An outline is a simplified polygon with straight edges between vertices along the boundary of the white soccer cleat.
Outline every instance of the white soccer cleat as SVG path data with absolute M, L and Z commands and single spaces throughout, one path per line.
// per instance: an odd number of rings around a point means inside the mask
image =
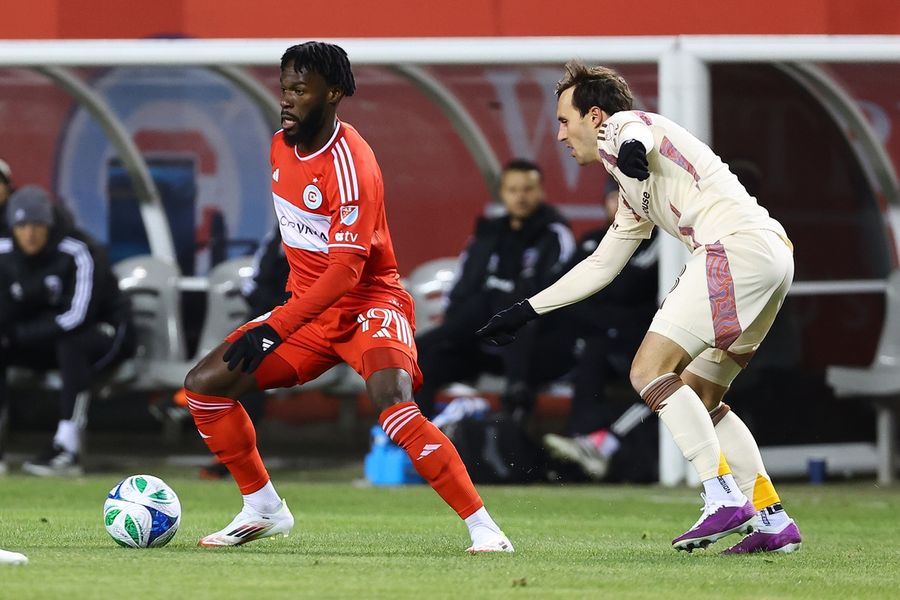
M 494 536 L 486 540 L 482 540 L 466 549 L 466 553 L 473 554 L 492 552 L 500 552 L 515 553 L 514 548 L 510 541 L 503 532 L 499 532 Z
M 287 506 L 286 501 L 282 499 L 282 506 L 274 513 L 264 514 L 245 507 L 233 520 L 230 524 L 220 531 L 208 535 L 200 539 L 198 545 L 204 547 L 211 548 L 241 545 L 259 539 L 281 535 L 287 537 L 294 524 L 294 518 Z
M 28 558 L 24 555 L 20 553 L 0 550 L 0 564 L 17 565 L 22 565 L 27 564 Z

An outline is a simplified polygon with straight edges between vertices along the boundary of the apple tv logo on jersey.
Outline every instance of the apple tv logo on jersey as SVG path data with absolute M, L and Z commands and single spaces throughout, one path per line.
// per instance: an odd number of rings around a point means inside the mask
M 335 235 L 335 240 L 338 242 L 353 242 L 357 241 L 359 234 L 351 232 L 337 232 Z

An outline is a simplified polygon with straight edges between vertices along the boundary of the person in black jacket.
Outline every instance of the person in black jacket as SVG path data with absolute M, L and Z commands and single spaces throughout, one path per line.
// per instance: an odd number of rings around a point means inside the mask
M 521 423 L 531 415 L 535 387 L 563 374 L 570 363 L 571 336 L 565 334 L 556 318 L 525 329 L 515 343 L 498 350 L 482 343 L 475 333 L 479 326 L 499 309 L 535 293 L 558 278 L 564 271 L 574 251 L 574 240 L 568 224 L 556 209 L 546 203 L 541 172 L 537 164 L 521 159 L 508 162 L 501 174 L 500 194 L 506 213 L 499 217 L 478 219 L 474 235 L 461 257 L 456 280 L 451 292 L 442 324 L 418 337 L 419 363 L 424 375 L 424 385 L 416 395 L 416 400 L 424 414 L 433 415 L 435 394 L 450 382 L 472 378 L 483 372 L 502 373 L 508 382 L 503 397 L 504 410 Z
M 62 381 L 58 428 L 48 451 L 23 466 L 24 471 L 37 475 L 73 475 L 81 472 L 79 461 L 80 425 L 74 418 L 77 395 L 88 388 L 96 374 L 128 356 L 134 349 L 133 331 L 130 320 L 130 306 L 126 297 L 121 293 L 104 251 L 87 235 L 57 221 L 48 193 L 36 186 L 26 186 L 13 193 L 6 206 L 6 217 L 12 231 L 12 238 L 0 238 L 0 405 L 6 402 L 6 366 L 19 365 L 37 369 L 59 369 Z
M 9 235 L 9 230 L 6 217 L 6 204 L 10 196 L 13 192 L 12 173 L 9 164 L 0 158 L 0 237 L 5 237 Z
M 277 224 L 264 238 L 254 255 L 253 266 L 254 276 L 245 280 L 240 291 L 249 304 L 250 318 L 254 318 L 284 303 L 290 298 L 290 293 L 286 289 L 286 284 L 290 269 L 285 253 L 279 228 Z
M 573 376 L 573 398 L 564 436 L 549 433 L 543 437 L 544 446 L 555 458 L 577 464 L 586 475 L 593 479 L 603 479 L 606 475 L 613 455 L 619 450 L 621 439 L 652 413 L 636 394 L 634 402 L 623 411 L 621 405 L 608 401 L 606 390 L 608 384 L 618 380 L 627 381 L 631 362 L 657 309 L 659 241 L 655 231 L 651 238 L 643 241 L 616 279 L 600 292 L 566 309 L 571 324 L 576 328 L 579 345 Z M 579 242 L 578 248 L 569 268 L 592 254 L 608 230 L 604 227 L 587 232 Z M 605 192 L 605 206 L 610 223 L 618 205 L 618 186 L 610 177 Z

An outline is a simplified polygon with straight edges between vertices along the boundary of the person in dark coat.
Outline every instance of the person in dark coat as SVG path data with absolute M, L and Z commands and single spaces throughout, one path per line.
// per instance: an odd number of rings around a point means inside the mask
M 571 363 L 571 335 L 566 335 L 555 318 L 525 330 L 516 342 L 502 349 L 491 348 L 481 342 L 474 332 L 495 312 L 510 303 L 528 297 L 557 279 L 568 265 L 575 248 L 574 239 L 569 225 L 557 209 L 545 203 L 542 174 L 537 164 L 519 159 L 508 162 L 501 174 L 500 195 L 506 213 L 500 216 L 479 218 L 473 235 L 460 259 L 456 280 L 450 293 L 444 319 L 441 325 L 417 337 L 419 363 L 424 375 L 424 384 L 415 397 L 424 414 L 433 415 L 435 394 L 450 382 L 471 379 L 484 372 L 504 374 L 507 382 L 503 400 L 504 411 L 524 423 L 533 408 L 536 387 L 562 375 Z
M 6 223 L 5 209 L 6 203 L 13 191 L 12 176 L 11 169 L 8 163 L 0 158 L 0 235 L 4 235 L 8 231 L 8 227 Z
M 81 430 L 86 415 L 75 414 L 78 395 L 88 389 L 94 377 L 129 356 L 135 350 L 129 300 L 120 291 L 104 250 L 86 234 L 72 227 L 69 222 L 59 222 L 47 192 L 36 186 L 25 186 L 14 192 L 7 202 L 5 214 L 12 236 L 0 239 L 0 407 L 5 403 L 7 394 L 6 379 L 8 365 L 18 365 L 40 370 L 58 369 L 62 380 L 57 431 L 47 451 L 22 467 L 26 472 L 37 475 L 74 475 L 82 472 L 79 460 Z

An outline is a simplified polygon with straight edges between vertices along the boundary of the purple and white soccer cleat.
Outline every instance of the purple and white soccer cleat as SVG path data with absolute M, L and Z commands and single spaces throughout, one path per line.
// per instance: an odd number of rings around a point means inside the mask
M 759 529 L 746 536 L 738 543 L 722 552 L 725 555 L 743 554 L 761 552 L 784 553 L 791 553 L 801 548 L 801 537 L 798 526 L 791 520 L 781 531 L 776 532 L 766 531 Z
M 691 529 L 673 540 L 672 544 L 675 549 L 691 552 L 694 548 L 704 548 L 724 537 L 733 533 L 747 534 L 754 530 L 757 518 L 757 514 L 751 502 L 747 499 L 744 504 L 737 505 L 717 502 L 706 502 L 700 518 Z

